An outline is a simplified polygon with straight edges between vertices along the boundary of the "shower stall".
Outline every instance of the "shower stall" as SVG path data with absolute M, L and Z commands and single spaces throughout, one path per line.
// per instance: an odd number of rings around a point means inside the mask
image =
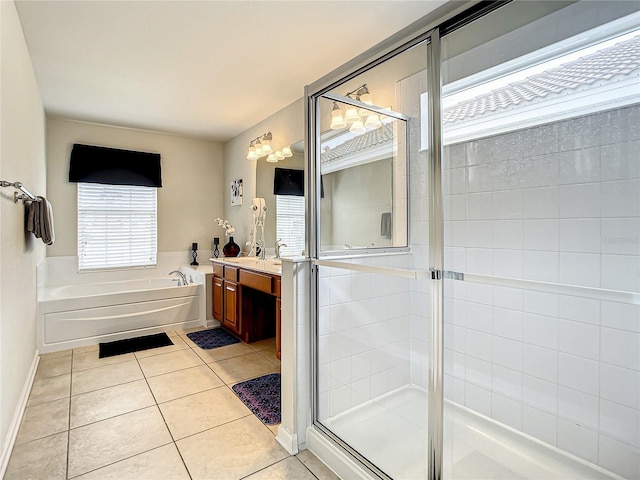
M 640 110 L 640 16 L 636 2 L 563 1 L 539 2 L 483 2 L 440 18 L 424 19 L 306 88 L 309 252 L 312 263 L 312 431 L 366 476 L 385 478 L 640 478 Z

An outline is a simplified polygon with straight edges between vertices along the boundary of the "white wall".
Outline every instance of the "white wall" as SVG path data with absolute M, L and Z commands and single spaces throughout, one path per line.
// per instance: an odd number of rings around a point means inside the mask
M 11 423 L 16 412 L 36 354 L 36 267 L 45 257 L 45 245 L 39 240 L 25 232 L 23 204 L 13 204 L 13 188 L 3 188 L 0 192 L 0 440 L 2 444 L 2 455 L 9 454 L 6 450 L 14 427 Z M 1 1 L 0 6 L 1 57 L 0 80 L 1 118 L 0 125 L 0 175 L 3 180 L 20 181 L 35 195 L 44 195 L 46 186 L 45 149 L 45 122 L 43 108 L 33 68 L 14 3 L 10 1 Z
M 221 144 L 204 140 L 118 127 L 92 124 L 52 117 L 47 117 L 47 193 L 56 211 L 56 243 L 48 252 L 48 256 L 77 256 L 77 189 L 75 184 L 68 182 L 69 162 L 72 144 L 79 143 L 150 152 L 161 153 L 163 187 L 158 190 L 158 252 L 188 251 L 193 241 L 199 244 L 199 260 L 206 263 L 210 255 L 212 238 L 220 235 L 214 221 L 223 207 L 223 164 Z
M 246 160 L 250 141 L 261 135 L 270 131 L 273 135 L 272 146 L 279 148 L 297 143 L 304 138 L 304 104 L 301 98 L 228 142 L 224 144 L 224 207 L 213 212 L 214 218 L 219 216 L 227 219 L 236 229 L 233 240 L 246 251 L 245 243 L 249 238 L 252 217 L 250 209 L 251 201 L 256 195 L 257 188 L 256 173 L 256 160 Z M 233 180 L 243 178 L 244 190 L 244 201 L 242 206 L 231 206 L 230 197 L 230 184 Z M 225 244 L 224 229 L 216 228 L 216 236 L 221 237 L 221 243 Z M 274 245 L 267 245 L 269 249 Z M 264 158 L 258 161 L 264 162 Z

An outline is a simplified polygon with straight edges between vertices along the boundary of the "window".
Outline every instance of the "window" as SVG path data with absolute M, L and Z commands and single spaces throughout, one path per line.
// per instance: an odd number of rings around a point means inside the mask
M 153 187 L 122 185 L 107 185 L 91 183 L 78 183 L 78 247 L 79 269 L 83 270 L 156 265 L 157 247 L 157 189 Z
M 305 247 L 305 196 L 281 195 L 276 195 L 276 237 L 288 246 L 280 249 L 280 255 L 301 255 Z

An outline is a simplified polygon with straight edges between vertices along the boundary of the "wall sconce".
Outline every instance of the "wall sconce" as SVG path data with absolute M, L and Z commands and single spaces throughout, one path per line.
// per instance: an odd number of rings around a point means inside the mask
M 289 145 L 279 150 L 275 151 L 271 145 L 272 137 L 272 133 L 269 132 L 259 136 L 251 141 L 248 149 L 247 160 L 257 160 L 267 155 L 267 162 L 276 162 L 292 156 L 292 152 Z
M 331 121 L 330 128 L 334 130 L 344 128 L 349 124 L 351 124 L 349 131 L 354 134 L 359 135 L 371 130 L 379 129 L 382 124 L 379 116 L 374 112 L 361 108 L 360 109 L 354 106 L 347 106 L 343 117 L 342 109 L 338 105 L 334 100 L 331 115 Z M 353 99 L 354 94 L 356 100 L 369 105 L 373 105 L 372 97 L 365 83 L 354 90 L 346 94 L 346 97 Z

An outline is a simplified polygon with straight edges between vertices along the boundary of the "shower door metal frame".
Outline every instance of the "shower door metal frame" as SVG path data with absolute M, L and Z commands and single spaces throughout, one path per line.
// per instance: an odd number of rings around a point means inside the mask
M 305 87 L 305 115 L 307 119 L 307 127 L 305 132 L 307 185 L 307 250 L 312 261 L 310 287 L 312 380 L 311 384 L 312 412 L 312 425 L 380 478 L 389 478 L 386 474 L 319 422 L 318 417 L 318 283 L 318 265 L 331 263 L 323 259 L 319 248 L 320 216 L 320 173 L 317 160 L 320 156 L 320 143 L 316 135 L 320 123 L 318 102 L 323 95 L 329 96 L 332 89 L 409 49 L 422 44 L 427 45 L 427 88 L 429 101 L 428 132 L 430 142 L 428 159 L 430 175 L 428 180 L 430 189 L 429 250 L 429 262 L 431 317 L 431 359 L 429 373 L 428 451 L 424 453 L 427 459 L 428 479 L 435 480 L 442 478 L 443 444 L 443 331 L 443 277 L 442 273 L 444 253 L 442 202 L 440 197 L 442 193 L 441 162 L 442 156 L 441 133 L 440 88 L 440 31 L 437 25 L 398 39 L 398 35 L 390 38 L 388 46 L 370 50 L 352 62 L 358 64 L 357 68 L 344 68 L 333 74 L 332 80 L 323 79 Z M 340 255 L 339 258 L 353 258 L 348 255 Z M 343 76 L 338 75 L 341 70 L 346 71 Z M 414 275 L 413 271 L 408 270 L 407 275 Z

